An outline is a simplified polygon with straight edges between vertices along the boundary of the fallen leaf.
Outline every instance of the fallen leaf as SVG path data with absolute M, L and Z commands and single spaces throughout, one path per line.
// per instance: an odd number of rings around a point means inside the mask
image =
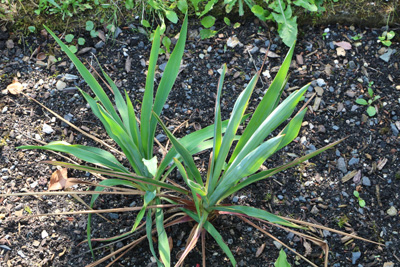
M 37 54 L 36 59 L 41 61 L 45 60 L 47 56 L 46 55 L 44 52 L 41 52 Z
M 348 42 L 342 41 L 340 42 L 333 42 L 335 45 L 340 47 L 346 50 L 350 50 L 352 47 L 352 45 Z
M 79 52 L 78 50 L 77 55 L 85 54 L 86 53 L 92 50 L 94 48 L 90 47 L 86 47 L 82 48 Z
M 104 42 L 106 42 L 106 38 L 104 32 L 100 30 L 96 31 L 98 32 L 98 37 Z
M 303 243 L 303 245 L 305 249 L 304 256 L 306 257 L 312 253 L 312 248 L 310 244 L 309 242 L 308 244 L 308 242 L 304 240 Z
M 377 166 L 378 170 L 382 170 L 382 169 L 386 164 L 388 160 L 389 159 L 385 158 L 380 160 L 379 159 Z
M 297 64 L 302 65 L 304 64 L 303 56 L 300 54 L 296 54 L 296 58 Z
M 22 84 L 17 81 L 14 81 L 14 82 L 7 86 L 7 88 L 8 92 L 14 95 L 18 95 L 19 94 L 23 91 L 23 87 Z
M 49 191 L 59 190 L 64 189 L 68 178 L 67 169 L 68 168 L 64 168 L 59 170 L 58 170 L 53 173 L 50 179 L 49 187 Z
M 256 253 L 256 257 L 259 257 L 261 255 L 265 248 L 266 244 L 267 243 L 263 243 L 257 250 Z

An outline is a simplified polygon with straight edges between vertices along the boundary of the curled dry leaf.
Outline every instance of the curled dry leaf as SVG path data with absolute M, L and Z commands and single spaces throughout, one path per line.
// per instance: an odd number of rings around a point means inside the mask
M 303 241 L 303 245 L 305 249 L 304 256 L 306 257 L 312 253 L 312 248 L 310 244 L 310 243 L 305 240 Z
M 14 82 L 7 86 L 7 89 L 10 94 L 16 95 L 20 94 L 23 90 L 23 87 L 21 83 L 17 81 L 14 81 Z
M 39 52 L 36 57 L 36 59 L 41 61 L 45 60 L 47 56 L 46 55 L 44 52 Z
M 333 42 L 334 45 L 341 47 L 346 50 L 350 50 L 352 47 L 352 45 L 348 42 L 342 41 L 340 42 Z
M 261 255 L 265 248 L 266 244 L 267 243 L 263 243 L 257 250 L 256 253 L 256 257 L 259 257 Z
M 66 187 L 67 179 L 68 179 L 67 168 L 61 168 L 63 169 L 57 170 L 51 175 L 49 186 L 49 191 L 60 190 L 65 188 Z

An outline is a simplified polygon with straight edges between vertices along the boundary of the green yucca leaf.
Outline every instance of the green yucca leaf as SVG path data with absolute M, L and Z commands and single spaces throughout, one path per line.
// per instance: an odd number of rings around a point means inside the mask
M 301 157 L 296 159 L 291 162 L 276 168 L 271 169 L 264 171 L 262 171 L 247 178 L 247 179 L 233 187 L 228 190 L 221 199 L 223 199 L 245 187 L 257 181 L 259 181 L 267 178 L 270 177 L 275 174 L 297 165 L 333 147 L 345 140 L 348 137 L 346 137 L 330 144 L 313 152 Z
M 186 41 L 188 20 L 186 13 L 180 33 L 179 38 L 171 55 L 168 61 L 164 71 L 154 99 L 153 112 L 158 116 L 159 116 L 164 105 L 175 81 L 179 71 L 182 58 L 184 51 Z M 150 158 L 153 152 L 153 141 L 155 133 L 157 122 L 155 118 L 151 117 L 149 135 L 147 136 L 149 139 L 148 144 L 152 145 L 148 147 Z M 149 121 L 145 122 L 149 124 Z
M 72 145 L 62 141 L 56 141 L 48 144 L 44 146 L 21 146 L 17 149 L 38 149 L 55 151 L 72 154 L 78 158 L 87 162 L 107 167 L 113 170 L 128 173 L 130 172 L 119 162 L 116 159 L 112 154 L 104 150 L 95 147 L 91 147 L 80 145 Z
M 268 140 L 248 154 L 241 162 L 226 170 L 215 190 L 209 197 L 210 205 L 214 205 L 221 201 L 221 197 L 233 186 L 244 177 L 256 172 L 260 167 L 266 159 L 275 153 L 278 147 L 284 136 L 278 136 Z
M 155 213 L 156 227 L 158 235 L 158 247 L 160 256 L 163 263 L 165 267 L 169 267 L 171 259 L 170 258 L 170 248 L 167 234 L 166 233 L 164 226 L 164 217 L 163 210 L 160 208 L 156 208 Z M 161 204 L 160 199 L 156 199 L 156 201 L 157 205 Z
M 304 227 L 298 225 L 281 218 L 280 217 L 266 211 L 252 207 L 246 206 L 217 206 L 213 207 L 210 207 L 210 209 L 215 210 L 234 213 L 238 213 L 242 214 L 246 216 L 252 217 L 268 221 L 277 224 L 294 228 L 304 229 Z
M 152 47 L 150 55 L 148 71 L 146 79 L 145 93 L 144 93 L 141 110 L 141 134 L 143 146 L 145 149 L 145 154 L 146 158 L 151 158 L 153 141 L 149 136 L 150 134 L 150 127 L 151 113 L 153 105 L 154 83 L 155 72 L 160 46 L 160 29 L 158 26 L 154 33 Z
M 155 258 L 157 262 L 157 266 L 161 267 L 162 266 L 163 266 L 161 262 L 160 262 L 156 253 L 154 247 L 152 236 L 152 227 L 153 223 L 152 218 L 152 211 L 150 210 L 147 211 L 146 222 L 146 233 L 149 244 L 149 247 L 152 254 L 154 258 Z
M 258 105 L 252 117 L 242 135 L 242 137 L 237 144 L 229 162 L 230 164 L 235 159 L 237 155 L 242 149 L 259 126 L 271 113 L 275 107 L 279 100 L 286 81 L 287 74 L 289 69 L 294 50 L 295 44 L 293 44 L 285 58 L 278 72 L 270 86 L 267 91 L 262 100 Z
M 154 199 L 156 196 L 156 191 L 150 192 L 152 191 L 146 191 L 144 198 L 144 202 L 142 208 L 136 217 L 135 222 L 130 232 L 133 233 L 136 229 L 139 224 L 143 218 L 145 214 L 147 207 Z
M 198 184 L 202 184 L 202 180 L 201 175 L 191 155 L 187 149 L 176 139 L 168 129 L 157 115 L 153 112 L 153 115 L 157 120 L 162 127 L 164 131 L 167 135 L 176 150 L 181 156 L 184 162 L 187 167 L 189 174 L 189 179 L 192 180 L 194 179 Z
M 247 86 L 241 93 L 236 101 L 234 106 L 232 112 L 227 128 L 225 132 L 219 152 L 218 156 L 215 163 L 213 172 L 211 175 L 209 187 L 209 194 L 211 194 L 215 188 L 218 182 L 222 169 L 224 165 L 235 136 L 237 130 L 242 120 L 243 115 L 247 106 L 249 99 L 255 87 L 257 82 L 260 75 L 259 71 L 252 79 Z
M 301 99 L 303 95 L 306 91 L 308 87 L 308 85 L 297 91 L 294 92 L 285 99 L 265 120 L 257 127 L 252 135 L 234 159 L 230 166 L 235 166 L 256 147 L 275 129 L 287 119 L 293 112 L 298 103 Z
M 71 60 L 74 64 L 79 72 L 82 76 L 86 82 L 98 98 L 104 107 L 119 124 L 123 124 L 122 123 L 106 93 L 105 93 L 103 89 L 97 81 L 87 69 L 83 64 L 56 35 L 48 28 L 44 24 L 44 27 L 56 41 Z

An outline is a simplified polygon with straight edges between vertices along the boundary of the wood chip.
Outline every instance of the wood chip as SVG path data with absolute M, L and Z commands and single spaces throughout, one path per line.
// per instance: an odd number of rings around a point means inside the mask
M 301 54 L 297 54 L 296 56 L 296 60 L 297 64 L 302 65 L 304 64 L 303 56 Z
M 314 111 L 318 110 L 318 109 L 322 99 L 320 97 L 316 97 L 314 103 L 313 108 L 312 106 L 313 110 Z
M 357 173 L 357 170 L 353 170 L 352 172 L 346 175 L 342 178 L 342 183 L 344 183 L 348 181 L 354 177 Z
M 386 158 L 379 160 L 377 165 L 377 169 L 380 170 L 382 170 L 384 166 L 385 166 L 388 160 L 389 159 Z

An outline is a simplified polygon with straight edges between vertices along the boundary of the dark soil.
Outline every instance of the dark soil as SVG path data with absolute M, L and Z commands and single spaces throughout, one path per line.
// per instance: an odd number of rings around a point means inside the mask
M 306 100 L 317 91 L 317 98 L 311 102 L 298 138 L 290 145 L 265 163 L 266 168 L 274 167 L 345 137 L 349 137 L 336 147 L 303 164 L 246 188 L 230 198 L 230 202 L 262 208 L 274 213 L 330 227 L 382 243 L 381 246 L 357 240 L 342 241 L 340 235 L 325 231 L 315 230 L 312 234 L 328 242 L 331 251 L 329 255 L 330 266 L 396 266 L 400 265 L 399 208 L 400 166 L 399 162 L 400 98 L 399 43 L 394 43 L 389 49 L 376 41 L 383 29 L 357 28 L 340 25 L 330 25 L 323 27 L 305 27 L 301 29 L 290 71 L 291 75 L 285 94 L 312 82 Z M 215 94 L 221 65 L 227 62 L 229 70 L 222 96 L 223 119 L 228 118 L 236 98 L 262 63 L 264 55 L 261 51 L 271 44 L 271 49 L 278 57 L 269 57 L 265 66 L 266 71 L 257 86 L 249 107 L 250 112 L 254 109 L 276 73 L 288 49 L 281 42 L 273 30 L 251 22 L 247 22 L 237 29 L 229 28 L 223 30 L 214 38 L 203 40 L 198 39 L 198 26 L 191 25 L 182 70 L 167 101 L 162 118 L 168 126 L 177 126 L 188 121 L 176 135 L 181 136 L 212 123 Z M 86 237 L 86 215 L 24 218 L 16 219 L 22 215 L 84 210 L 84 206 L 69 196 L 0 197 L 0 266 L 84 266 L 93 261 L 86 244 L 79 245 Z M 2 31 L 0 35 L 0 89 L 5 89 L 15 76 L 24 86 L 24 93 L 31 96 L 76 125 L 111 144 L 100 123 L 91 113 L 76 87 L 89 90 L 81 78 L 67 80 L 66 74 L 78 75 L 65 55 L 58 50 L 53 41 L 42 35 L 23 37 Z M 17 150 L 16 146 L 61 140 L 76 144 L 97 145 L 90 139 L 71 128 L 22 94 L 14 95 L 4 92 L 0 97 L 0 193 L 38 192 L 47 190 L 49 178 L 56 168 L 42 163 L 43 160 L 63 159 L 49 152 Z M 126 27 L 115 40 L 107 40 L 104 46 L 97 43 L 101 40 L 84 36 L 90 51 L 78 56 L 84 61 L 96 65 L 92 52 L 120 88 L 126 89 L 139 111 L 146 75 L 146 65 L 151 45 L 146 37 Z M 239 266 L 273 266 L 279 252 L 278 245 L 260 232 L 236 218 L 222 216 L 213 222 L 234 254 Z M 131 228 L 135 217 L 134 213 L 104 214 L 111 222 L 94 215 L 93 237 L 113 236 Z M 309 252 L 305 240 L 277 228 L 267 228 L 268 232 L 279 238 L 320 266 L 323 264 L 322 250 L 315 245 Z M 153 261 L 146 241 L 121 258 L 114 266 L 150 266 Z M 172 259 L 175 263 L 177 253 L 183 249 L 191 229 L 189 224 L 169 229 L 168 235 L 173 239 Z M 207 266 L 229 266 L 229 261 L 212 238 L 208 235 L 206 250 Z M 140 199 L 124 196 L 106 196 L 97 201 L 97 209 L 140 205 Z M 356 97 L 362 96 L 367 99 L 368 82 L 374 82 L 371 89 L 382 98 L 375 102 L 378 113 L 371 118 L 367 115 L 365 106 L 355 104 Z M 96 259 L 127 244 L 134 239 L 127 239 L 96 250 Z M 54 55 L 59 61 L 49 67 L 46 59 L 38 62 L 32 52 L 39 47 L 47 55 Z M 201 248 L 199 244 L 185 262 L 185 266 L 201 265 Z M 308 266 L 305 262 L 288 251 L 288 258 L 291 265 Z M 350 42 L 352 46 L 343 56 L 334 42 Z M 231 48 L 225 46 L 229 37 L 237 36 L 242 45 Z M 352 192 L 357 189 L 367 204 L 362 209 Z M 84 173 L 70 171 L 69 177 L 87 177 Z M 66 81 L 66 88 L 59 90 L 55 87 L 58 81 Z M 54 130 L 49 135 L 43 132 L 44 123 Z M 352 172 L 358 174 L 343 183 L 342 178 Z M 204 155 L 198 155 L 199 167 L 208 158 Z M 266 249 L 257 257 L 256 252 L 264 244 Z M 362 33 L 362 39 L 355 41 L 350 38 Z M 170 38 L 176 34 L 176 30 L 168 28 Z M 160 66 L 167 61 L 164 55 L 158 61 Z M 132 61 L 129 67 L 126 63 L 128 56 Z M 101 247 L 102 243 L 95 242 L 94 247 Z M 81 197 L 88 203 L 91 198 Z M 158 81 L 163 70 L 159 70 Z

